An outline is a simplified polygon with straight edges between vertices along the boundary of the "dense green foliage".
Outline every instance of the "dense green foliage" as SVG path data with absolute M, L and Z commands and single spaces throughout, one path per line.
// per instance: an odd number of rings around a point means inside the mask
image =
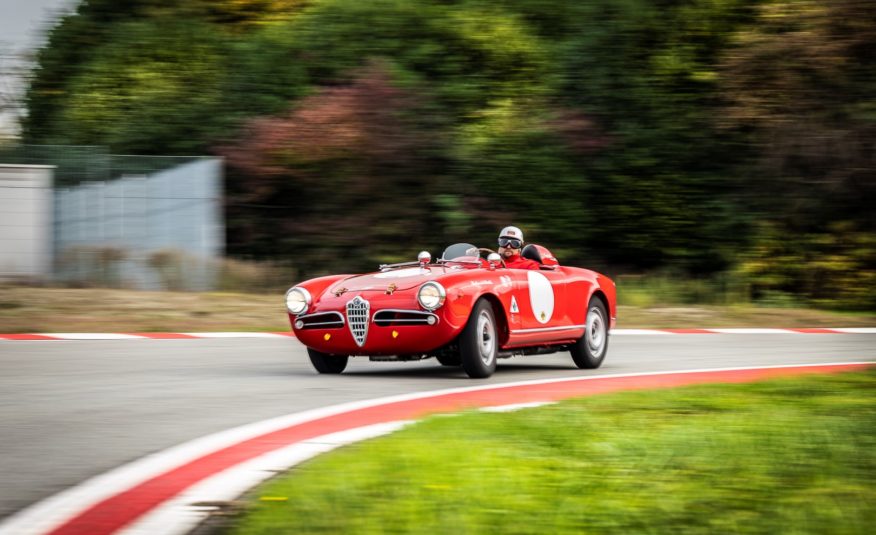
M 86 0 L 52 30 L 28 94 L 27 143 L 104 144 L 117 153 L 156 154 L 213 153 L 227 157 L 229 253 L 259 258 L 294 257 L 306 272 L 368 269 L 378 262 L 413 258 L 417 251 L 462 239 L 490 246 L 499 227 L 513 223 L 526 229 L 530 240 L 548 245 L 562 261 L 617 272 L 656 270 L 706 279 L 729 274 L 750 286 L 752 296 L 792 295 L 833 306 L 875 308 L 876 292 L 868 291 L 876 273 L 874 160 L 876 72 L 876 12 L 870 0 L 837 0 L 823 5 L 813 0 L 317 0 L 133 1 Z
M 876 520 L 876 490 L 872 485 L 876 472 L 876 374 L 872 372 L 788 379 L 745 385 L 701 386 L 656 392 L 625 393 L 563 402 L 554 406 L 501 414 L 470 413 L 453 417 L 434 417 L 387 437 L 352 446 L 302 465 L 253 492 L 247 509 L 227 532 L 239 534 L 354 533 L 738 533 L 866 533 Z

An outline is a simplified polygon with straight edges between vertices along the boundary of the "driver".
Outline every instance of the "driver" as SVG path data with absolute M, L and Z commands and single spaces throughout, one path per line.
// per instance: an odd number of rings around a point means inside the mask
M 498 253 L 502 258 L 507 268 L 535 270 L 539 269 L 539 263 L 533 260 L 521 257 L 520 253 L 524 244 L 522 231 L 518 227 L 512 226 L 507 226 L 500 232 L 498 241 L 499 247 Z

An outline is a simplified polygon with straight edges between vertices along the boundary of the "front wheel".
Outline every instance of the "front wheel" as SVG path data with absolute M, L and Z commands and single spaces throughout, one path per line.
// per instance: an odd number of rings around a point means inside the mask
M 345 355 L 342 356 L 323 353 L 307 347 L 308 354 L 313 367 L 321 374 L 339 374 L 344 371 L 347 365 L 349 357 Z
M 586 318 L 585 333 L 570 349 L 573 360 L 578 367 L 584 369 L 594 369 L 600 367 L 606 354 L 608 345 L 608 318 L 605 306 L 599 298 L 595 297 L 590 300 Z
M 481 299 L 476 304 L 465 327 L 460 335 L 459 344 L 462 367 L 470 378 L 485 378 L 490 376 L 495 372 L 498 347 L 498 341 L 495 317 L 492 307 L 487 300 Z

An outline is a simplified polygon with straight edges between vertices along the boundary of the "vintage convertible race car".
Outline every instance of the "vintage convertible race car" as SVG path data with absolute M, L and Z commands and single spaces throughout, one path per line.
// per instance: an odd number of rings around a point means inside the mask
M 434 357 L 445 366 L 461 366 L 471 378 L 489 377 L 495 370 L 497 358 L 568 351 L 579 368 L 598 368 L 605 359 L 609 331 L 616 323 L 616 293 L 614 281 L 592 270 L 562 266 L 546 248 L 531 243 L 523 249 L 522 256 L 539 262 L 540 270 L 507 269 L 497 253 L 465 243 L 449 246 L 435 263 L 427 252 L 420 253 L 418 261 L 381 266 L 378 272 L 360 275 L 337 275 L 312 279 L 295 286 L 286 293 L 286 305 L 294 334 L 307 348 L 311 362 L 318 372 L 336 374 L 344 370 L 350 356 L 368 356 L 372 360 L 417 360 Z

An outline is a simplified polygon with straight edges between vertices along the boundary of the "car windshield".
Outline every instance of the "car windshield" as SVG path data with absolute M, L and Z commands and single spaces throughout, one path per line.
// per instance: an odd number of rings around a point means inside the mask
M 446 248 L 442 254 L 441 259 L 443 261 L 476 261 L 479 257 L 479 251 L 477 246 L 467 243 L 456 243 Z

